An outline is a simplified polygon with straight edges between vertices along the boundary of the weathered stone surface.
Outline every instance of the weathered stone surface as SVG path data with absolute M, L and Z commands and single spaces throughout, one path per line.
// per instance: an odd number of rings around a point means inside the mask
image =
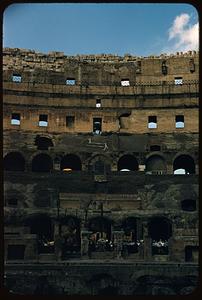
M 3 59 L 3 94 L 4 157 L 5 249 L 5 284 L 10 292 L 22 294 L 108 295 L 183 295 L 191 293 L 197 285 L 198 271 L 198 103 L 199 98 L 198 53 L 192 52 L 146 57 L 138 57 L 127 54 L 123 57 L 111 54 L 66 56 L 63 52 L 39 53 L 30 50 L 4 48 Z M 185 175 L 174 175 L 174 170 L 185 169 Z M 153 128 L 149 128 L 148 123 L 150 117 L 156 120 Z M 182 77 L 182 84 L 175 84 L 176 77 Z M 14 74 L 20 82 L 13 82 Z M 176 119 L 181 123 L 176 126 Z M 163 247 L 159 242 L 165 242 Z

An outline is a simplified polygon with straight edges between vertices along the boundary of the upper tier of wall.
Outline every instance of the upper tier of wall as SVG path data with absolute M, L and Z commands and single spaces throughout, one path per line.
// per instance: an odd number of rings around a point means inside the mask
M 52 84 L 65 84 L 67 78 L 75 78 L 76 84 L 87 85 L 120 85 L 122 79 L 126 79 L 130 81 L 130 85 L 143 82 L 169 81 L 173 81 L 175 76 L 179 77 L 183 77 L 183 80 L 198 80 L 198 52 L 194 51 L 190 51 L 186 53 L 179 53 L 171 55 L 165 55 L 144 57 L 140 57 L 129 55 L 122 56 L 108 54 L 94 55 L 84 55 L 68 56 L 61 52 L 52 52 L 45 54 L 29 50 L 4 48 L 3 55 L 3 59 L 4 81 L 11 81 L 13 74 L 21 74 L 23 82 L 54 83 Z M 162 66 L 166 67 L 163 72 Z

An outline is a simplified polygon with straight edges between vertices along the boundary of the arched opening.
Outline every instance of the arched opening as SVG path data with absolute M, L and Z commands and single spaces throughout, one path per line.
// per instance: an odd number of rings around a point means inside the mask
M 172 227 L 171 223 L 165 218 L 158 217 L 151 219 L 151 220 L 148 225 L 148 230 L 150 238 L 151 236 L 152 242 L 152 255 L 164 255 L 168 254 L 168 241 L 169 239 L 172 235 Z
M 90 221 L 89 219 L 88 227 L 91 232 L 92 230 L 92 234 L 90 237 L 90 244 L 89 242 L 90 251 L 111 251 L 113 250 L 113 246 L 111 238 L 111 228 L 112 222 L 108 218 L 101 216 L 93 218 Z
M 105 173 L 109 173 L 111 169 L 110 162 L 108 158 L 103 155 L 96 155 L 90 160 L 88 168 L 89 168 L 89 171 L 93 171 L 95 175 L 104 175 Z
M 118 289 L 116 287 L 110 286 L 108 286 L 104 288 L 99 290 L 98 293 L 98 295 L 110 295 L 108 296 L 113 295 L 118 295 Z
M 20 153 L 16 152 L 9 152 L 4 158 L 4 170 L 9 171 L 24 171 L 25 169 L 25 160 L 23 156 Z
M 195 165 L 194 161 L 192 157 L 188 155 L 180 155 L 174 160 L 173 167 L 174 174 L 194 174 L 195 172 Z
M 137 222 L 136 218 L 132 217 L 127 217 L 129 218 L 124 219 L 122 223 L 122 227 L 124 232 L 123 241 L 123 253 L 126 257 L 129 254 L 138 252 L 138 248 L 139 242 L 137 239 Z
M 62 159 L 60 166 L 61 170 L 66 171 L 78 171 L 82 169 L 81 161 L 79 157 L 77 155 L 71 154 L 67 154 L 69 155 L 64 156 Z
M 157 155 L 153 155 L 149 157 L 146 162 L 146 173 L 149 174 L 165 174 L 166 172 L 166 165 L 165 161 L 161 156 Z
M 31 234 L 35 234 L 37 235 L 38 249 L 38 253 L 53 253 L 54 251 L 53 231 L 53 226 L 51 218 L 49 216 L 41 214 L 42 215 L 38 215 L 30 217 L 25 220 L 25 225 L 30 227 L 30 232 Z
M 52 160 L 50 156 L 46 154 L 39 154 L 35 156 L 32 161 L 32 171 L 35 172 L 50 172 L 53 168 L 53 164 Z
M 78 256 L 78 253 L 80 253 L 80 221 L 77 217 L 71 216 L 65 216 L 61 218 L 60 217 L 59 233 L 63 240 L 62 251 L 62 259 L 65 259 L 71 256 Z
M 187 211 L 191 211 L 189 212 L 194 211 L 196 210 L 196 201 L 191 199 L 186 199 L 181 202 L 181 206 L 182 210 Z
M 138 163 L 136 158 L 132 155 L 128 154 L 129 155 L 124 155 L 119 159 L 118 164 L 118 171 L 128 170 L 129 171 L 134 171 L 138 170 Z
M 35 141 L 35 145 L 36 145 L 38 150 L 48 150 L 49 147 L 53 147 L 53 144 L 51 139 L 46 137 L 41 136 L 43 137 L 37 135 Z
M 185 262 L 198 262 L 199 248 L 198 246 L 186 246 L 185 249 Z

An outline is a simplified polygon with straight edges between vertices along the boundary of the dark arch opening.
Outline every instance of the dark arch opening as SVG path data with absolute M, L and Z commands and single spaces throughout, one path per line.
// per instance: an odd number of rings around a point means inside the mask
M 195 172 L 195 165 L 194 161 L 192 157 L 188 155 L 180 155 L 174 160 L 173 167 L 174 174 L 194 174 Z
M 90 231 L 91 231 L 94 233 L 96 233 L 95 238 L 96 241 L 102 238 L 109 240 L 111 239 L 111 226 L 112 224 L 110 219 L 100 216 L 99 217 L 91 218 L 93 219 L 89 220 L 88 226 Z
M 159 217 L 155 217 L 157 218 L 153 218 L 149 223 L 148 230 L 149 228 L 149 234 L 152 239 L 157 240 L 163 239 L 164 240 L 168 240 L 172 235 L 172 226 L 170 222 L 167 219 Z
M 60 167 L 61 167 L 61 170 L 66 171 L 78 171 L 82 169 L 82 166 L 80 158 L 76 155 L 72 154 L 67 154 L 69 155 L 64 156 L 62 159 Z
M 123 255 L 127 256 L 128 254 L 133 253 L 137 253 L 138 251 L 139 241 L 137 241 L 137 222 L 136 218 L 132 217 L 127 217 L 129 218 L 124 219 L 122 223 L 122 227 L 124 232 L 123 241 Z
M 181 206 L 182 210 L 187 211 L 195 211 L 196 209 L 196 201 L 192 199 L 186 199 L 181 202 Z
M 25 221 L 25 225 L 30 227 L 30 232 L 31 234 L 35 234 L 37 235 L 38 247 L 38 252 L 41 253 L 51 253 L 54 251 L 53 240 L 53 226 L 52 221 L 50 217 L 46 215 L 36 215 L 38 216 L 33 216 L 26 219 Z
M 161 146 L 157 145 L 151 145 L 150 147 L 150 151 L 161 151 Z
M 185 246 L 185 261 L 188 262 L 198 262 L 199 248 L 198 246 L 191 246 L 187 245 L 189 246 Z
M 149 236 L 151 237 L 152 241 L 152 254 L 155 255 L 157 254 L 164 255 L 168 254 L 168 241 L 169 239 L 172 235 L 172 227 L 171 223 L 167 219 L 159 217 L 155 217 L 157 218 L 154 218 L 149 222 L 148 227 Z
M 25 169 L 25 160 L 23 156 L 20 153 L 16 152 L 10 152 L 12 153 L 8 153 L 4 158 L 4 170 L 9 171 L 24 171 Z
M 132 155 L 128 154 L 129 155 L 124 155 L 119 159 L 118 164 L 118 171 L 125 170 L 134 171 L 138 170 L 138 163 L 136 158 Z
M 156 174 L 165 174 L 166 172 L 166 165 L 165 161 L 161 156 L 157 155 L 152 155 L 154 156 L 149 157 L 146 162 L 146 171 L 147 173 Z
M 51 139 L 46 137 L 41 136 L 43 137 L 37 135 L 35 141 L 35 145 L 36 145 L 38 150 L 48 150 L 49 147 L 53 147 L 53 144 Z
M 35 172 L 50 172 L 53 168 L 53 164 L 52 160 L 50 156 L 46 154 L 39 154 L 35 156 L 32 161 L 32 171 Z

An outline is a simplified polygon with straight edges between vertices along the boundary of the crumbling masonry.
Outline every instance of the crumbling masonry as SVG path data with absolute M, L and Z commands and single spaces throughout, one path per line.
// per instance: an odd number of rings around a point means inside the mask
M 66 56 L 62 52 L 38 53 L 30 50 L 5 48 L 3 55 L 4 170 L 5 236 L 5 284 L 10 292 L 21 294 L 140 295 L 189 294 L 196 288 L 198 276 L 198 96 L 198 53 L 194 52 L 145 57 L 105 55 L 88 55 Z

